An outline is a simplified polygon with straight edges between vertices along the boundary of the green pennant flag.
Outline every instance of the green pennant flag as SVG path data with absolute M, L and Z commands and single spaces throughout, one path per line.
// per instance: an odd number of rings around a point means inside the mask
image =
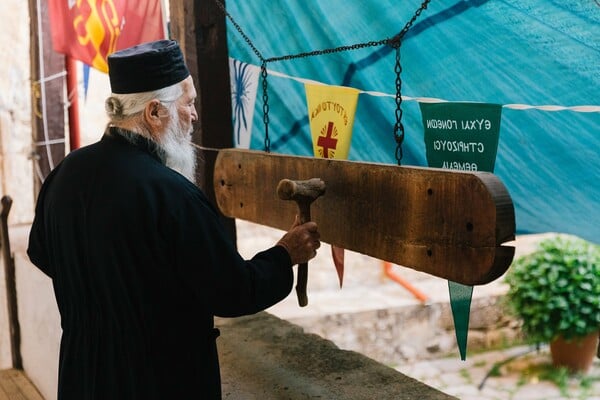
M 422 115 L 427 162 L 430 167 L 470 171 L 482 171 L 493 172 L 498 146 L 502 106 L 498 104 L 472 103 L 449 103 L 419 103 Z M 448 283 L 456 336 L 462 361 L 466 359 L 466 351 L 470 311 L 473 287 L 450 281 Z
M 501 105 L 480 103 L 420 103 L 423 122 L 427 161 L 430 167 L 472 171 L 482 171 L 493 172 L 498 146 L 501 112 Z

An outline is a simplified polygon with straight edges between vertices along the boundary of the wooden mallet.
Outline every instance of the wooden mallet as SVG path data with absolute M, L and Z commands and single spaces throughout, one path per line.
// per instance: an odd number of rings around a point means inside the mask
M 277 186 L 277 192 L 280 199 L 285 200 L 294 200 L 297 204 L 299 212 L 299 223 L 303 224 L 311 220 L 310 207 L 312 202 L 325 193 L 325 182 L 318 178 L 311 178 L 313 179 L 298 181 L 299 180 L 282 179 Z M 307 289 L 308 263 L 300 263 L 298 267 L 298 273 L 296 289 L 299 304 L 302 308 L 308 304 Z

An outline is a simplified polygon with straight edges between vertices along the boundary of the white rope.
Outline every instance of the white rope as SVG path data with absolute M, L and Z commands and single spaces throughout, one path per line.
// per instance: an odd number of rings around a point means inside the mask
M 43 184 L 45 180 L 45 179 L 41 170 L 39 159 L 34 163 L 34 167 L 37 175 L 39 179 L 41 184 Z
M 543 105 L 535 106 L 523 104 L 507 104 L 502 107 L 519 110 L 536 109 L 546 111 L 559 111 L 568 110 L 578 112 L 585 112 L 583 113 L 592 112 L 600 112 L 600 106 L 585 105 L 568 107 L 564 106 L 552 105 Z
M 57 73 L 33 82 L 35 84 L 39 84 L 44 83 L 66 76 L 67 72 L 66 71 L 62 71 L 62 72 Z
M 56 138 L 58 139 L 54 139 L 46 141 L 35 142 L 34 145 L 37 146 L 44 146 L 56 144 L 64 143 L 66 142 L 65 138 Z
M 218 152 L 223 149 L 222 148 L 218 148 L 208 147 L 196 144 L 197 143 L 191 143 L 192 145 L 193 146 L 202 151 Z
M 518 110 L 525 110 L 534 109 L 553 112 L 556 111 L 569 111 L 586 113 L 595 112 L 600 112 L 600 105 L 583 105 L 571 106 L 549 105 L 538 105 L 516 104 L 504 104 L 503 108 Z M 321 85 L 332 86 L 318 81 L 290 76 L 276 71 L 268 70 L 268 73 L 274 76 L 290 79 L 303 83 L 319 84 Z M 416 101 L 422 103 L 437 103 L 450 102 L 449 100 L 426 97 L 418 97 L 402 96 L 402 99 L 408 101 Z M 359 93 L 377 97 L 388 97 L 395 98 L 397 95 L 381 92 L 359 90 Z M 458 102 L 471 102 L 469 101 L 455 101 Z
M 72 91 L 67 94 L 66 109 L 70 108 L 74 102 L 74 100 L 73 99 L 77 97 L 78 93 L 77 91 L 77 87 L 74 87 Z

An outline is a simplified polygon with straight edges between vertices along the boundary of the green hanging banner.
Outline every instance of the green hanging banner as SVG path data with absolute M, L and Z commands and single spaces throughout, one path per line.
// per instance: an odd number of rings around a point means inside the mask
M 473 286 L 465 285 L 452 281 L 448 281 L 448 286 L 450 297 L 450 301 L 454 323 L 456 337 L 460 353 L 461 360 L 466 360 L 466 351 L 468 335 L 470 308 L 473 291 Z
M 427 160 L 430 167 L 471 171 L 482 171 L 493 172 L 497 151 L 502 107 L 498 104 L 472 103 L 451 103 L 420 103 L 424 132 Z
M 498 146 L 502 106 L 498 104 L 472 103 L 420 103 L 424 132 L 427 161 L 430 167 L 458 170 L 493 172 Z M 462 361 L 466 359 L 466 351 L 470 311 L 473 287 L 450 281 L 448 283 L 456 336 Z

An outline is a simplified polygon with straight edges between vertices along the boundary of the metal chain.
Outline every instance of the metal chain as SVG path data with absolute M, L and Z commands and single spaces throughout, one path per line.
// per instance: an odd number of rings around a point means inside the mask
M 264 140 L 265 152 L 270 153 L 270 141 L 268 128 L 269 124 L 269 108 L 268 99 L 267 66 L 267 61 L 263 60 L 261 67 L 262 84 L 263 92 L 263 120 L 265 128 L 265 138 Z
M 395 115 L 396 119 L 393 132 L 395 141 L 396 143 L 395 156 L 398 165 L 400 165 L 403 157 L 403 150 L 402 146 L 405 138 L 405 130 L 402 121 L 403 112 L 401 107 L 402 101 L 402 85 L 401 74 L 402 70 L 400 50 L 403 38 L 416 20 L 427 7 L 430 1 L 431 0 L 424 0 L 419 8 L 397 36 L 391 39 L 388 44 L 396 49 L 394 70 L 396 74 L 396 78 L 395 82 L 396 86 L 396 91 L 395 100 L 396 106 Z
M 225 7 L 221 0 L 213 0 L 218 7 L 230 21 L 252 50 L 259 59 L 263 62 L 266 61 L 262 55 L 259 51 L 254 45 L 250 39 L 245 33 L 241 27 L 233 18 L 228 12 Z
M 346 51 L 379 46 L 388 45 L 396 50 L 395 65 L 394 69 L 396 74 L 396 94 L 395 98 L 396 108 L 395 113 L 396 121 L 394 125 L 394 138 L 396 142 L 395 158 L 400 166 L 403 155 L 402 145 L 405 137 L 405 131 L 402 122 L 402 117 L 403 113 L 401 108 L 402 98 L 401 92 L 402 86 L 401 74 L 402 70 L 401 64 L 400 51 L 401 43 L 403 38 L 412 26 L 416 20 L 427 7 L 431 0 L 424 0 L 419 8 L 399 33 L 393 37 L 377 41 L 371 41 L 352 45 L 348 45 L 325 49 L 299 53 L 291 55 L 278 56 L 265 59 L 240 26 L 226 10 L 224 5 L 221 0 L 214 0 L 216 4 L 227 17 L 255 54 L 261 61 L 261 72 L 263 92 L 263 121 L 265 125 L 265 139 L 264 143 L 266 152 L 270 152 L 270 141 L 268 129 L 269 119 L 268 113 L 269 111 L 268 99 L 267 64 L 271 62 L 283 61 L 320 55 L 331 54 Z
M 269 123 L 268 85 L 267 76 L 268 76 L 267 65 L 268 60 L 265 59 L 246 34 L 241 27 L 226 10 L 224 4 L 219 0 L 215 0 L 215 3 L 230 21 L 238 32 L 256 55 L 261 61 L 261 71 L 263 94 L 263 120 L 265 128 L 265 137 L 264 142 L 265 152 L 270 153 Z
M 402 39 L 412 26 L 416 20 L 427 7 L 431 0 L 424 0 L 419 8 L 412 17 L 403 28 L 400 33 L 399 33 L 390 40 L 390 45 L 395 48 L 400 47 L 400 43 Z
M 395 155 L 398 165 L 401 165 L 401 161 L 403 156 L 403 151 L 402 146 L 405 135 L 405 131 L 402 122 L 402 117 L 403 113 L 401 107 L 402 100 L 401 89 L 402 84 L 401 75 L 402 69 L 400 59 L 400 45 L 396 49 L 396 60 L 395 64 L 396 80 L 396 94 L 395 98 L 396 108 L 395 112 L 396 120 L 394 127 L 394 136 L 396 143 Z
M 319 55 L 331 54 L 351 50 L 355 50 L 369 47 L 373 47 L 385 45 L 389 44 L 392 39 L 387 38 L 379 41 L 370 41 L 365 43 L 361 43 L 352 45 L 347 45 L 338 47 L 299 53 L 291 55 L 272 57 L 265 60 L 269 62 L 284 61 L 300 58 L 304 58 Z

